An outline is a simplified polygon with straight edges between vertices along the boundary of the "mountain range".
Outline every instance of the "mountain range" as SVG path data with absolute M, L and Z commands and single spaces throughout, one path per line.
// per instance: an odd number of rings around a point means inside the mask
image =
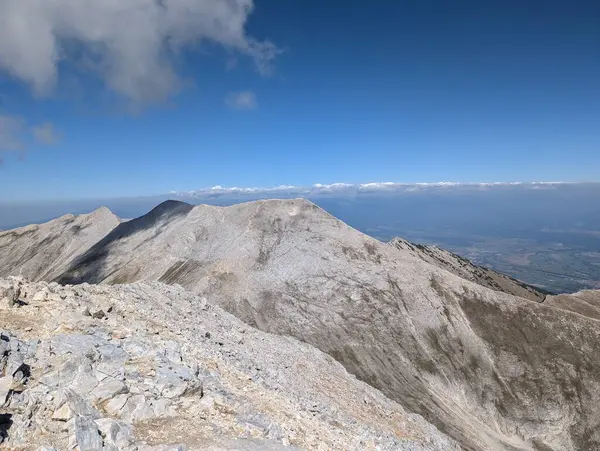
M 20 275 L 32 281 L 44 281 L 67 286 L 90 284 L 107 286 L 142 283 L 159 283 L 178 286 L 228 312 L 251 327 L 270 334 L 291 337 L 317 349 L 341 363 L 347 371 L 408 410 L 422 417 L 466 450 L 562 450 L 599 449 L 600 353 L 598 349 L 600 295 L 593 291 L 555 296 L 433 246 L 418 246 L 399 238 L 386 243 L 359 232 L 310 202 L 302 199 L 264 200 L 223 207 L 167 201 L 137 219 L 122 221 L 105 208 L 88 215 L 63 217 L 47 223 L 0 233 L 0 277 Z

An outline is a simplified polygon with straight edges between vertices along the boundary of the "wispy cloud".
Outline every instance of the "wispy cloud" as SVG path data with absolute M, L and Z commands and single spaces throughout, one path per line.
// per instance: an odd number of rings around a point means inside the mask
M 23 140 L 23 136 L 26 132 L 26 124 L 23 118 L 18 116 L 0 115 L 0 155 L 4 152 L 14 152 L 18 151 L 20 152 L 24 151 L 25 147 Z
M 225 99 L 225 102 L 228 107 L 237 110 L 252 110 L 257 108 L 257 98 L 255 93 L 251 91 L 243 91 L 239 92 L 233 92 L 228 94 Z
M 268 41 L 257 41 L 246 34 L 246 22 L 254 7 L 253 0 L 85 0 L 2 0 L 0 4 L 0 69 L 29 84 L 37 95 L 51 94 L 59 74 L 59 67 L 66 62 L 82 63 L 100 77 L 108 88 L 139 105 L 164 100 L 179 89 L 182 83 L 175 69 L 176 60 L 183 50 L 196 46 L 206 41 L 217 44 L 231 52 L 248 56 L 254 60 L 257 70 L 263 74 L 268 74 L 279 49 Z
M 43 145 L 49 145 L 56 144 L 60 139 L 60 134 L 57 132 L 52 124 L 48 122 L 37 126 L 30 126 L 21 116 L 7 115 L 0 115 L 0 165 L 4 160 L 4 156 L 8 153 L 17 153 L 20 158 L 24 157 L 27 147 L 27 142 L 33 140 Z
M 52 123 L 47 122 L 43 124 L 33 128 L 33 134 L 36 141 L 42 144 L 49 145 L 54 145 L 60 141 L 60 134 L 56 130 Z

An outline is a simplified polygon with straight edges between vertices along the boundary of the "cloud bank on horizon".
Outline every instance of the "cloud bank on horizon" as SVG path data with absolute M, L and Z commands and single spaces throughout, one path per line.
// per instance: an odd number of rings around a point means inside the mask
M 453 182 L 421 183 L 407 183 L 386 182 L 376 183 L 350 184 L 346 183 L 318 184 L 306 187 L 285 185 L 267 188 L 253 187 L 248 188 L 215 186 L 210 188 L 181 192 L 175 191 L 151 196 L 111 198 L 46 200 L 16 202 L 0 201 L 0 229 L 12 228 L 32 223 L 44 222 L 67 213 L 88 213 L 104 205 L 123 218 L 131 218 L 143 215 L 162 202 L 170 199 L 195 204 L 230 205 L 238 203 L 271 198 L 307 198 L 343 219 L 389 225 L 395 221 L 394 217 L 404 209 L 409 209 L 415 218 L 435 212 L 439 215 L 448 215 L 441 223 L 457 215 L 452 206 L 454 202 L 464 199 L 469 200 L 457 214 L 462 215 L 465 207 L 474 218 L 487 216 L 480 209 L 513 208 L 534 218 L 536 209 L 550 208 L 553 218 L 561 218 L 554 208 L 560 206 L 563 211 L 570 210 L 562 216 L 569 217 L 573 215 L 572 208 L 593 212 L 600 190 L 600 183 L 542 182 L 457 183 Z M 519 202 L 496 202 L 499 197 L 506 200 L 518 199 Z M 597 225 L 595 215 L 587 219 Z
M 0 4 L 0 69 L 29 85 L 37 96 L 49 95 L 55 87 L 62 63 L 69 62 L 82 71 L 95 74 L 112 91 L 137 104 L 146 104 L 164 100 L 181 88 L 182 80 L 175 68 L 178 57 L 184 50 L 206 42 L 218 45 L 230 52 L 245 55 L 253 59 L 259 72 L 265 74 L 269 72 L 272 61 L 279 51 L 272 43 L 257 41 L 246 34 L 246 22 L 254 7 L 253 0 L 51 0 L 2 0 Z
M 573 182 L 553 181 L 542 181 L 538 182 L 431 182 L 413 183 L 391 182 L 374 182 L 358 184 L 340 183 L 324 184 L 318 183 L 308 186 L 283 185 L 272 187 L 224 187 L 219 185 L 203 189 L 187 191 L 172 191 L 168 194 L 176 197 L 193 199 L 223 195 L 295 195 L 307 195 L 334 194 L 342 196 L 355 193 L 393 193 L 459 189 L 465 189 L 484 190 L 494 188 L 511 187 L 529 189 L 552 189 L 560 185 L 577 184 Z

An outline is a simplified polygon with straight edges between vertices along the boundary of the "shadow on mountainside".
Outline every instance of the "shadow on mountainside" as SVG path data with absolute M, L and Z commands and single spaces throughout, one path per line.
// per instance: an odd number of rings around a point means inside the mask
M 116 242 L 143 231 L 151 229 L 161 222 L 167 222 L 177 217 L 185 216 L 194 208 L 192 205 L 178 201 L 169 200 L 160 204 L 144 216 L 122 223 L 72 264 L 68 271 L 58 278 L 56 282 L 63 284 L 98 283 L 106 277 L 103 270 L 103 264 L 110 251 L 110 246 Z M 81 275 L 82 270 L 89 270 L 90 266 L 95 268 L 94 275 L 86 275 L 84 279 Z M 155 236 L 160 235 L 161 227 L 156 231 Z

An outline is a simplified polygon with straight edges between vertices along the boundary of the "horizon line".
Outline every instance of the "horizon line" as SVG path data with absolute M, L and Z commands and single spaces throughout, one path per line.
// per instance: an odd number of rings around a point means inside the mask
M 210 193 L 219 194 L 231 193 L 246 194 L 269 192 L 295 192 L 311 194 L 322 192 L 328 192 L 349 190 L 368 191 L 378 191 L 391 190 L 405 188 L 418 188 L 437 187 L 441 188 L 464 187 L 524 186 L 545 186 L 575 184 L 596 184 L 600 182 L 545 181 L 517 182 L 456 182 L 442 181 L 440 182 L 381 182 L 351 183 L 339 182 L 327 184 L 317 183 L 310 185 L 280 185 L 268 187 L 241 187 L 235 186 L 229 187 L 220 185 L 204 188 L 192 190 L 171 190 L 168 194 L 180 196 L 192 196 Z

